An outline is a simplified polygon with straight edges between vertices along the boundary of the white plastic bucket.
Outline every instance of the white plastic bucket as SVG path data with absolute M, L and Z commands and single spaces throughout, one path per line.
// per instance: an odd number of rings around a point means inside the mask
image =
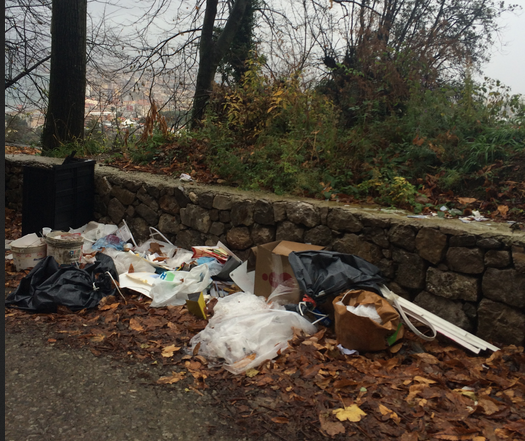
M 68 233 L 60 231 L 50 233 L 46 236 L 45 240 L 47 244 L 47 256 L 53 256 L 59 264 L 66 264 L 79 263 L 82 257 L 83 237 L 78 233 Z
M 47 245 L 43 238 L 34 235 L 28 235 L 16 240 L 11 243 L 11 249 L 15 266 L 17 271 L 20 271 L 24 269 L 36 267 L 37 263 L 45 258 L 47 254 Z

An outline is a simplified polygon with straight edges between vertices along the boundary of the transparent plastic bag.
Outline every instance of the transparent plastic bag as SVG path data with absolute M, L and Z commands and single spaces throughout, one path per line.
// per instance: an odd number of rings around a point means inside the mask
M 167 271 L 162 274 L 160 280 L 155 284 L 150 292 L 150 296 L 153 300 L 150 307 L 158 307 L 172 305 L 184 305 L 188 298 L 188 294 L 204 291 L 210 284 L 212 280 L 210 275 L 210 271 L 208 265 L 205 264 L 194 267 L 189 271 Z
M 118 251 L 114 249 L 109 248 L 104 251 L 104 253 L 112 258 L 114 262 L 117 271 L 119 275 L 125 273 L 129 271 L 130 265 L 133 265 L 134 272 L 140 272 L 155 273 L 155 267 L 149 263 L 139 256 L 132 252 Z
M 316 332 L 316 327 L 305 318 L 294 312 L 286 311 L 282 306 L 266 303 L 265 298 L 249 293 L 241 292 L 219 299 L 214 308 L 214 314 L 205 329 L 193 337 L 190 342 L 193 350 L 200 343 L 199 355 L 203 356 L 212 362 L 223 363 L 225 369 L 235 374 L 240 374 L 248 369 L 256 367 L 265 361 L 277 357 L 278 351 L 287 348 L 288 342 L 293 336 L 293 328 L 301 329 L 307 334 L 312 334 Z
M 164 262 L 166 266 L 176 269 L 182 266 L 186 263 L 189 263 L 192 259 L 193 252 L 179 247 L 176 251 L 174 256 Z
M 154 249 L 159 248 L 161 252 L 156 254 L 163 257 L 172 258 L 175 253 L 177 249 L 177 246 L 161 241 L 154 239 L 150 239 L 145 242 L 135 249 L 135 251 L 145 255 L 150 254 L 155 254 L 149 249 Z

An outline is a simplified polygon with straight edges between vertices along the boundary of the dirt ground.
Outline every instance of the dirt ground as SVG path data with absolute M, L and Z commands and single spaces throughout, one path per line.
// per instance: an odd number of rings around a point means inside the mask
M 40 440 L 182 440 L 186 441 L 209 440 L 278 440 L 282 438 L 267 431 L 250 431 L 236 425 L 229 410 L 216 398 L 217 391 L 198 391 L 179 384 L 169 385 L 159 385 L 154 381 L 162 368 L 152 363 L 128 363 L 107 357 L 95 357 L 88 349 L 61 348 L 48 342 L 48 330 L 46 326 L 27 322 L 5 329 L 5 441 Z
M 191 315 L 186 306 L 153 308 L 136 294 L 126 293 L 103 298 L 97 308 L 73 312 L 61 305 L 55 313 L 34 314 L 10 308 L 5 308 L 5 439 L 15 441 L 32 440 L 231 440 L 293 441 L 342 440 L 456 440 L 489 441 L 525 439 L 525 358 L 523 347 L 507 346 L 498 351 L 474 355 L 444 338 L 425 343 L 409 331 L 395 350 L 344 356 L 337 350 L 334 329 L 321 327 L 313 337 L 296 333 L 279 357 L 241 375 L 234 375 L 220 367 L 212 365 L 189 345 L 190 338 L 207 326 L 207 321 Z M 17 272 L 10 260 L 5 261 L 5 292 L 15 289 L 29 270 Z M 21 233 L 20 214 L 6 210 L 6 239 L 16 239 Z

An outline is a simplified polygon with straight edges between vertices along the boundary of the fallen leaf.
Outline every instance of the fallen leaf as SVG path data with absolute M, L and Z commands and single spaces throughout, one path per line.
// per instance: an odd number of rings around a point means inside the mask
M 181 348 L 174 345 L 170 345 L 165 347 L 164 347 L 162 352 L 162 356 L 168 358 L 173 356 L 174 352 L 176 352 L 180 350 Z
M 458 197 L 458 202 L 461 204 L 467 205 L 468 204 L 473 203 L 477 201 L 477 199 L 473 198 L 468 198 Z
M 197 344 L 193 350 L 193 356 L 197 356 L 199 352 L 201 344 L 201 342 L 197 343 Z
M 344 425 L 340 422 L 334 422 L 329 420 L 327 416 L 320 414 L 319 419 L 321 425 L 321 429 L 327 434 L 332 437 L 336 435 L 345 433 L 345 429 Z
M 246 376 L 251 378 L 252 377 L 256 376 L 259 372 L 259 371 L 253 368 L 249 368 L 245 373 Z
M 477 397 L 475 392 L 470 390 L 462 389 L 454 389 L 453 391 L 461 394 L 470 398 L 474 401 L 477 401 Z
M 93 342 L 101 342 L 105 339 L 105 335 L 103 334 L 97 334 L 90 339 Z
M 132 329 L 134 331 L 144 331 L 144 329 L 138 320 L 134 318 L 131 318 L 130 321 L 130 329 Z
M 412 402 L 415 397 L 427 387 L 426 385 L 422 384 L 416 384 L 409 387 L 409 393 L 405 400 L 410 403 L 411 402 Z
M 163 256 L 164 254 L 161 249 L 161 247 L 164 247 L 158 243 L 154 242 L 152 242 L 151 244 L 150 242 L 150 247 L 148 251 L 154 254 L 162 255 Z
M 433 380 L 428 379 L 420 376 L 415 376 L 414 379 L 414 381 L 416 381 L 420 383 L 429 384 L 436 384 L 437 382 Z
M 482 398 L 480 398 L 478 402 L 478 406 L 481 407 L 486 415 L 491 415 L 499 411 L 499 409 L 497 405 L 490 400 Z
M 505 205 L 499 205 L 497 208 L 498 211 L 500 215 L 504 218 L 508 217 L 507 216 L 507 213 L 509 209 L 509 207 Z
M 179 373 L 173 371 L 171 376 L 166 376 L 160 377 L 157 381 L 158 384 L 172 384 L 184 379 L 186 373 L 187 372 L 183 371 Z
M 353 422 L 359 422 L 366 413 L 361 410 L 356 404 L 350 405 L 352 406 L 336 409 L 332 411 L 341 422 L 347 420 Z
M 444 433 L 436 433 L 438 434 L 433 434 L 433 438 L 439 439 L 442 440 L 457 441 L 466 440 L 470 440 L 472 439 L 472 435 L 455 435 Z
M 427 353 L 416 353 L 418 354 L 413 354 L 413 356 L 420 359 L 425 362 L 429 364 L 437 364 L 439 363 L 439 359 L 432 355 Z
M 275 417 L 271 418 L 271 422 L 272 421 L 279 424 L 285 424 L 289 423 L 289 422 L 288 418 L 282 417 Z
M 398 414 L 385 406 L 381 404 L 380 403 L 379 408 L 379 409 L 382 415 L 384 416 L 388 416 L 389 419 L 391 419 L 398 424 L 401 422 L 400 417 L 397 415 Z
M 119 304 L 117 303 L 113 303 L 111 304 L 107 304 L 100 307 L 99 306 L 99 310 L 105 311 L 106 310 L 112 310 L 118 308 Z

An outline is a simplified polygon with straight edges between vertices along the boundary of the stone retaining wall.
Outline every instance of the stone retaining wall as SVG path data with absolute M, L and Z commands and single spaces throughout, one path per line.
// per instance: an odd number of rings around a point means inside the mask
M 193 245 L 215 245 L 220 239 L 243 259 L 247 257 L 250 247 L 276 240 L 287 240 L 322 245 L 330 250 L 357 255 L 378 266 L 389 281 L 388 285 L 392 290 L 422 307 L 483 338 L 497 343 L 525 345 L 525 233 L 513 232 L 508 224 L 480 223 L 464 224 L 457 220 L 407 218 L 405 213 L 386 213 L 376 208 L 351 207 L 335 203 L 279 197 L 272 194 L 241 192 L 231 188 L 183 182 L 176 178 L 133 172 L 123 172 L 110 167 L 96 165 L 95 221 L 119 224 L 125 219 L 138 242 L 149 237 L 149 226 L 157 228 L 178 246 L 188 249 Z M 22 169 L 23 165 L 48 166 L 62 161 L 19 155 L 6 155 L 6 207 L 21 209 Z

